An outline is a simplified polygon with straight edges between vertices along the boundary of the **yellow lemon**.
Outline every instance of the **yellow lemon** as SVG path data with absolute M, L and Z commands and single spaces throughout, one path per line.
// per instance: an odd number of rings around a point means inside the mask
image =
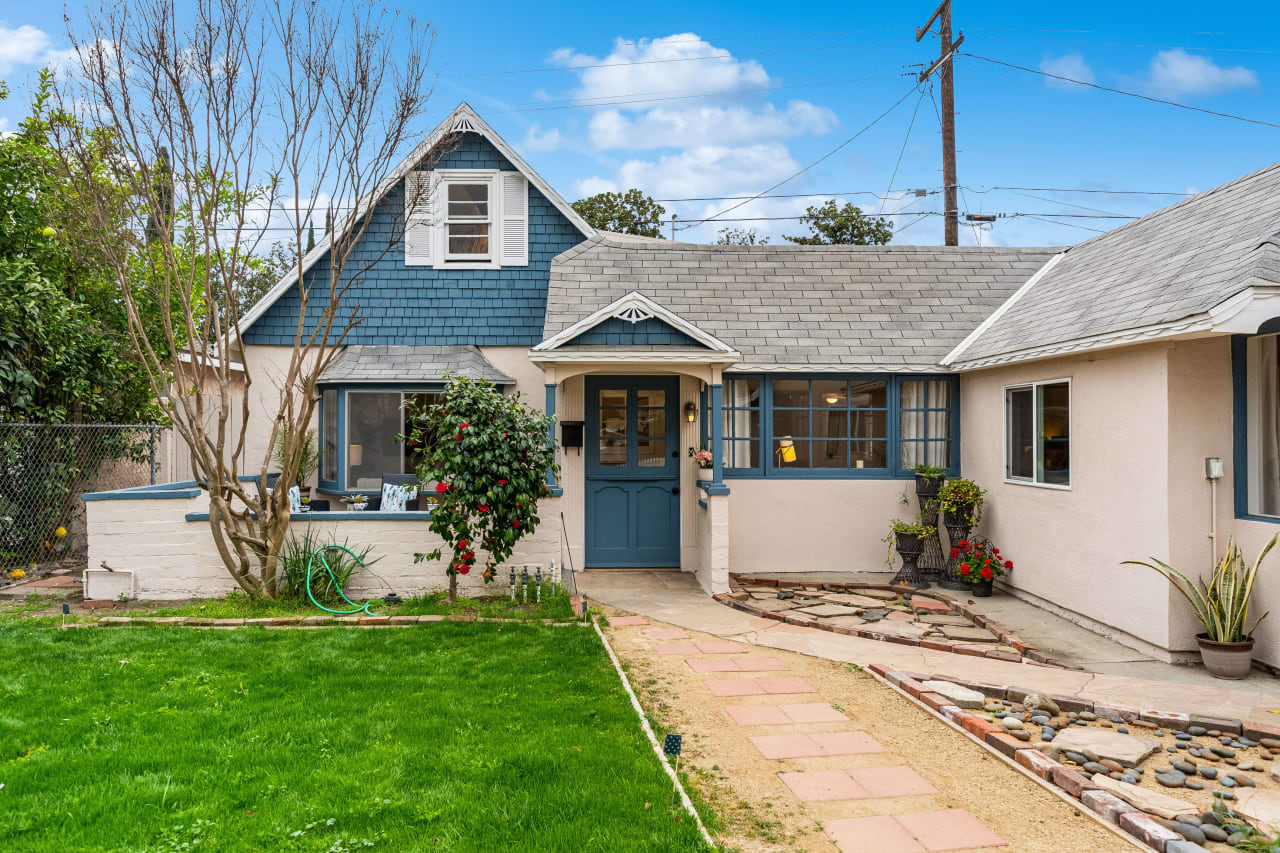
M 58 526 L 55 531 L 55 536 L 59 538 L 66 537 L 67 532 L 64 526 Z
M 54 228 L 46 226 L 41 232 L 44 237 L 52 237 L 56 235 L 56 231 Z
M 26 577 L 26 572 L 21 569 L 15 569 L 10 573 L 10 577 L 15 580 L 20 580 Z
M 52 547 L 52 543 L 48 540 L 45 540 L 43 544 L 44 544 L 44 548 L 48 549 Z

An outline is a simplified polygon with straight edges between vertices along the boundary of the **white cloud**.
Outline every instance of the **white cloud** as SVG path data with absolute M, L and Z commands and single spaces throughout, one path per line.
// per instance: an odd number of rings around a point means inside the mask
M 1152 60 L 1146 82 L 1150 87 L 1176 93 L 1195 94 L 1208 94 L 1228 91 L 1240 88 L 1251 88 L 1259 85 L 1256 73 L 1242 66 L 1222 67 L 1207 57 L 1177 49 L 1159 51 Z
M 0 74 L 6 74 L 12 71 L 15 66 L 35 64 L 52 43 L 50 37 L 40 29 L 26 24 L 15 29 L 0 27 Z
M 1095 79 L 1092 69 L 1079 53 L 1072 52 L 1058 57 L 1045 57 L 1040 64 L 1040 70 L 1046 73 L 1068 78 L 1085 83 L 1093 83 Z M 1046 78 L 1046 84 L 1056 88 L 1077 89 L 1083 88 L 1074 83 L 1050 78 Z
M 657 197 L 690 197 L 715 195 L 750 194 L 795 172 L 800 168 L 784 145 L 775 142 L 743 146 L 700 146 L 662 157 L 655 161 L 635 159 L 626 161 L 618 170 L 616 183 L 624 187 L 639 187 Z
M 563 138 L 558 128 L 550 128 L 544 131 L 535 122 L 528 129 L 520 148 L 535 151 L 553 151 L 562 146 Z
M 746 106 L 695 106 L 654 108 L 632 118 L 615 108 L 594 114 L 589 125 L 591 144 L 600 149 L 623 149 L 638 150 L 665 147 L 677 147 L 691 139 L 703 144 L 738 144 L 808 134 L 825 134 L 839 125 L 838 119 L 831 110 L 803 101 L 791 101 L 783 111 L 768 103 L 756 110 Z

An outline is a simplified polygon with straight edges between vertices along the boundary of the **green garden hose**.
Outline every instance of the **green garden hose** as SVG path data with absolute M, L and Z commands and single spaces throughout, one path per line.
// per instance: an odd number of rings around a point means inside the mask
M 363 566 L 360 557 L 346 547 L 334 544 L 330 544 L 319 548 L 311 554 L 308 563 L 306 577 L 306 586 L 308 598 L 317 608 L 328 613 L 338 615 L 354 615 L 362 612 L 373 615 L 370 609 L 372 601 L 360 605 L 349 599 L 339 584 L 337 578 L 325 557 L 325 552 L 332 549 L 342 550 L 352 557 L 358 565 Z M 311 581 L 314 561 L 318 555 L 324 568 L 328 573 L 332 584 L 341 598 L 356 609 L 347 611 L 331 609 L 317 601 L 313 594 Z

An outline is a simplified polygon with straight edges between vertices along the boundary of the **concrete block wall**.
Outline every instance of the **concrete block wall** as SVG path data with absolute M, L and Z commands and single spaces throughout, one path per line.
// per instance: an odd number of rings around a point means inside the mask
M 216 596 L 238 589 L 217 554 L 208 520 L 187 521 L 187 513 L 207 511 L 207 498 L 203 495 L 187 499 L 94 500 L 86 503 L 89 538 L 88 567 L 99 568 L 104 561 L 115 571 L 134 571 L 136 595 L 139 599 L 172 600 Z M 338 514 L 294 517 L 290 533 L 302 537 L 308 524 L 322 543 L 337 542 L 358 551 L 366 545 L 374 546 L 370 557 L 381 558 L 366 571 L 359 571 L 352 577 L 348 592 L 353 598 L 379 596 L 393 591 L 404 597 L 448 588 L 443 561 L 413 563 L 414 552 L 429 552 L 441 544 L 424 519 L 385 519 L 370 511 L 367 518 L 350 519 Z M 562 566 L 559 498 L 546 498 L 539 502 L 541 521 L 536 531 L 520 540 L 514 554 L 499 571 L 498 582 L 487 587 L 493 592 L 502 589 L 509 566 L 539 565 L 548 570 L 552 560 Z M 459 578 L 459 589 L 477 595 L 486 588 L 478 568 Z
M 724 593 L 729 591 L 730 542 L 729 533 L 729 505 L 730 495 L 707 495 L 703 494 L 696 511 L 698 560 L 696 575 L 700 584 L 708 594 Z

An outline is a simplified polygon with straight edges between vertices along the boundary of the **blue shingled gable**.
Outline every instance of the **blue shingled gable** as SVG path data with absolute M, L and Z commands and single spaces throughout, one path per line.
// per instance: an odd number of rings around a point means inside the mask
M 615 317 L 611 317 L 566 342 L 563 347 L 594 345 L 604 345 L 621 347 L 655 345 L 663 345 L 705 348 L 703 344 L 659 319 L 651 318 L 634 323 Z
M 404 203 L 402 181 L 378 203 L 365 234 L 353 249 L 343 271 L 344 280 L 353 282 L 343 297 L 339 315 L 341 322 L 356 313 L 363 320 L 345 339 L 351 345 L 494 345 L 531 346 L 541 341 L 551 260 L 586 238 L 534 185 L 529 187 L 529 266 L 478 270 L 445 270 L 405 265 L 403 242 L 388 245 L 389 235 L 399 233 Z M 295 287 L 280 297 L 242 336 L 246 344 L 291 345 L 296 329 L 299 301 Z M 486 139 L 478 133 L 465 133 L 457 147 L 442 156 L 434 166 L 443 169 L 517 169 Z M 328 292 L 329 260 L 325 256 L 306 272 L 304 280 Z M 319 321 L 321 299 L 314 297 L 308 308 L 308 323 Z

